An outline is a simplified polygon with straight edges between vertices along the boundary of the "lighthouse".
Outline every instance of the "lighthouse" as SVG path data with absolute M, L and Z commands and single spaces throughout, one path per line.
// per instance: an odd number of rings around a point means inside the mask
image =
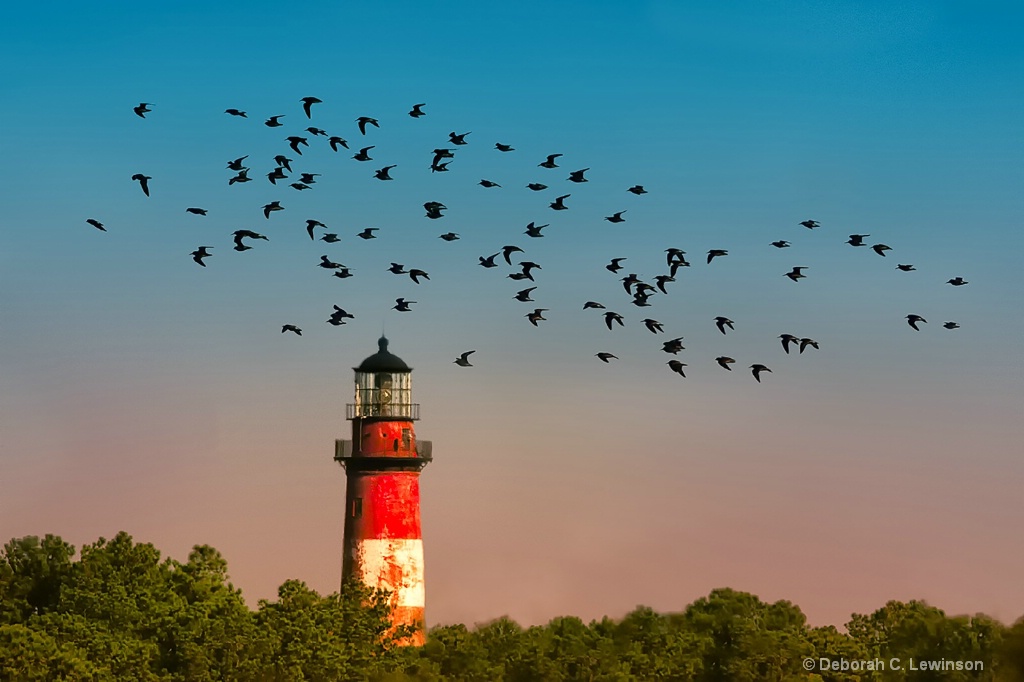
M 419 404 L 412 402 L 411 379 L 412 368 L 388 350 L 388 340 L 382 336 L 378 342 L 378 352 L 368 357 L 355 369 L 354 402 L 347 405 L 347 418 L 352 423 L 351 440 L 336 440 L 335 459 L 346 469 L 346 487 L 342 574 L 343 579 L 355 578 L 372 588 L 386 589 L 391 593 L 392 623 L 413 625 L 420 629 L 407 643 L 420 646 L 425 640 L 424 615 L 425 601 L 424 560 L 420 515 L 420 472 L 431 459 L 431 442 L 416 440 L 413 423 L 419 418 Z

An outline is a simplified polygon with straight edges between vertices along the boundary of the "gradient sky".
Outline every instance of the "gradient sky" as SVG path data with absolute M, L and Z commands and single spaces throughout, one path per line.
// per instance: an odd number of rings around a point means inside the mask
M 812 624 L 841 624 L 892 599 L 925 599 L 950 613 L 986 612 L 1008 622 L 1024 614 L 1024 379 L 1021 263 L 1024 205 L 1024 11 L 1006 2 L 758 2 L 276 3 L 24 3 L 6 8 L 0 28 L 0 316 L 0 539 L 55 532 L 77 546 L 124 530 L 180 560 L 199 542 L 218 547 L 251 605 L 291 577 L 332 593 L 340 581 L 344 473 L 332 460 L 334 438 L 348 438 L 353 366 L 375 350 L 382 327 L 413 372 L 418 437 L 434 441 L 434 460 L 422 477 L 428 621 L 474 623 L 507 614 L 526 624 L 561 615 L 620 616 L 640 603 L 671 612 L 723 585 L 800 605 Z M 686 249 L 693 265 L 645 310 L 632 306 L 617 280 L 629 271 L 653 280 L 670 246 Z M 523 285 L 476 263 L 509 243 L 540 264 L 532 305 L 511 299 Z M 310 192 L 270 185 L 264 177 L 282 151 L 320 179 Z M 334 155 L 322 137 L 300 158 L 283 141 L 311 124 L 347 138 L 354 150 Z M 448 131 L 472 131 L 446 174 L 430 174 L 430 149 L 447 145 Z M 669 372 L 660 343 L 684 335 L 686 379 Z M 821 350 L 786 356 L 777 340 L 782 332 L 815 338 Z M 246 227 L 270 237 L 243 254 L 231 250 L 231 232 Z M 254 182 L 228 187 L 227 161 L 246 154 Z M 852 232 L 893 247 L 886 259 L 843 243 Z M 339 281 L 315 266 L 323 253 L 350 266 L 356 277 Z M 420 286 L 384 271 L 392 260 L 430 272 Z M 309 242 L 305 219 L 321 219 L 342 243 Z M 625 315 L 626 327 L 608 332 L 589 298 Z M 344 328 L 326 324 L 333 303 L 356 314 Z M 422 204 L 435 199 L 450 207 L 441 221 L 423 218 Z M 362 140 L 377 146 L 370 164 L 350 159 Z M 188 256 L 200 244 L 215 246 L 204 270 Z M 323 99 L 307 123 L 298 100 L 309 94 Z M 364 114 L 381 122 L 362 139 L 353 121 Z M 736 331 L 722 337 L 712 323 L 718 314 L 735 320 Z M 529 221 L 551 224 L 542 240 L 521 234 Z M 538 329 L 522 317 L 536 305 L 550 310 Z M 746 368 L 757 361 L 773 369 L 758 386 Z M 149 199 L 129 177 L 138 171 L 153 177 Z M 409 314 L 389 309 L 399 295 L 419 302 Z M 259 207 L 276 198 L 287 208 L 265 220 Z M 666 324 L 657 338 L 639 324 L 648 315 Z M 571 193 L 568 212 L 546 207 L 556 194 Z M 811 267 L 798 284 L 781 276 L 796 264 Z M 384 164 L 397 164 L 390 184 L 371 177 Z M 458 368 L 451 360 L 472 348 L 475 368 Z M 618 277 L 603 269 L 611 257 L 628 257 Z M 568 171 L 586 167 L 589 184 L 567 183 Z M 555 171 L 536 167 L 550 153 L 564 153 Z M 714 364 L 718 354 L 738 359 L 731 374 Z M 707 266 L 703 253 L 728 248 L 729 256 Z M 910 312 L 929 320 L 915 333 L 904 320 Z M 368 225 L 381 228 L 374 242 L 354 238 Z M 144 121 L 131 112 L 142 101 L 155 103 Z M 302 338 L 279 332 L 285 322 L 304 328 Z M 405 114 L 417 102 L 427 102 L 422 120 Z M 261 124 L 274 113 L 286 116 L 277 130 Z M 533 180 L 552 186 L 536 195 L 523 186 Z M 651 192 L 639 198 L 624 191 L 638 182 Z M 248 120 L 222 114 L 230 106 L 248 111 Z M 463 236 L 451 244 L 436 237 L 449 229 Z M 623 209 L 625 224 L 601 219 Z M 604 366 L 598 350 L 621 358 Z

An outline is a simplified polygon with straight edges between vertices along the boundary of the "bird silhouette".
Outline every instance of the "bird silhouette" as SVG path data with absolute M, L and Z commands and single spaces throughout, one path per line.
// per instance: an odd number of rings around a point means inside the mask
M 389 170 L 397 166 L 395 165 L 389 165 L 380 169 L 375 172 L 375 177 L 380 180 L 394 180 L 389 174 Z
M 707 259 L 707 263 L 710 264 L 715 257 L 723 257 L 728 255 L 728 251 L 720 249 L 713 249 L 708 251 Z
M 284 210 L 284 207 L 281 206 L 279 201 L 273 201 L 268 204 L 263 206 L 263 211 L 266 219 L 269 219 L 270 215 L 272 212 Z
M 283 155 L 278 155 L 274 157 L 275 163 L 289 172 L 292 172 L 291 163 L 292 160 L 287 158 Z
M 379 122 L 374 118 L 362 116 L 357 119 L 357 123 L 361 134 L 365 136 L 366 132 L 366 125 L 369 124 L 375 127 L 379 128 Z
M 716 358 L 716 362 L 722 367 L 727 370 L 731 371 L 731 367 L 729 365 L 736 362 L 733 358 L 726 356 L 720 356 Z
M 304 172 L 300 174 L 300 182 L 308 184 L 315 184 L 316 182 L 315 178 L 322 174 L 316 173 L 310 173 Z
M 678 337 L 665 342 L 663 342 L 662 352 L 674 354 L 678 354 L 680 351 L 685 350 L 681 343 L 683 337 Z
M 534 191 L 541 191 L 547 189 L 548 186 L 541 183 L 529 183 L 526 187 Z
M 627 293 L 632 294 L 632 286 L 636 284 L 640 281 L 636 273 L 630 273 L 628 276 L 621 279 L 624 288 Z
M 628 258 L 622 257 L 619 258 L 613 258 L 609 264 L 605 266 L 607 270 L 616 273 L 624 268 L 619 264 Z
M 495 182 L 485 179 L 483 179 L 478 183 L 482 186 L 486 188 L 501 187 L 501 185 Z
M 343 267 L 336 270 L 332 276 L 343 279 L 355 276 L 351 273 L 351 269 L 347 267 Z
M 818 343 L 812 339 L 808 338 L 801 338 L 799 342 L 800 344 L 800 354 L 802 354 L 806 347 L 810 346 L 817 350 L 819 349 Z
M 537 166 L 548 168 L 555 168 L 559 166 L 555 163 L 555 159 L 564 155 L 562 154 L 552 154 L 547 156 L 547 159 L 543 162 L 542 162 Z
M 431 163 L 431 167 L 435 167 L 443 159 L 447 158 L 449 159 L 454 158 L 454 154 L 453 150 L 445 148 L 437 148 L 433 150 L 433 158 Z
M 457 240 L 460 238 L 458 234 L 453 232 L 449 232 L 439 236 L 439 238 L 449 242 Z
M 464 145 L 469 144 L 465 141 L 465 137 L 471 133 L 456 134 L 453 130 L 449 135 L 450 143 L 457 145 Z
M 145 118 L 145 114 L 151 111 L 149 107 L 153 104 L 144 102 L 133 108 L 134 113 L 141 118 Z
M 534 269 L 543 269 L 541 266 L 531 261 L 524 261 L 519 263 L 519 264 L 522 269 L 522 274 L 524 274 L 525 278 L 529 279 L 533 282 L 532 271 Z
M 390 267 L 386 269 L 394 274 L 407 274 L 403 264 L 392 262 Z
M 290 324 L 286 324 L 282 326 L 281 333 L 292 332 L 297 335 L 301 336 L 302 330 L 298 327 L 294 325 Z
M 373 160 L 368 154 L 369 150 L 375 148 L 375 145 L 366 147 L 360 149 L 359 152 L 351 157 L 354 159 L 361 162 Z
M 674 372 L 680 375 L 680 376 L 685 377 L 685 374 L 682 368 L 687 366 L 686 363 L 673 359 L 666 363 L 670 368 Z
M 609 311 L 604 314 L 605 322 L 608 329 L 611 330 L 613 322 L 617 322 L 620 326 L 624 326 L 623 317 L 619 314 L 615 312 Z
M 410 305 L 417 303 L 414 301 L 408 301 L 401 297 L 396 299 L 396 305 L 392 308 L 400 312 L 406 312 L 411 311 Z
M 799 339 L 795 336 L 790 334 L 781 334 L 780 337 L 782 345 L 786 353 L 789 354 L 789 344 L 791 343 L 795 345 L 799 343 Z
M 881 256 L 885 257 L 885 251 L 891 250 L 891 247 L 884 244 L 876 244 L 871 247 L 874 252 Z
M 523 302 L 531 302 L 535 300 L 530 297 L 530 293 L 538 287 L 531 287 L 520 291 L 513 297 L 517 300 Z
M 583 308 L 584 310 L 592 308 L 595 309 L 605 309 L 604 305 L 597 302 L 592 301 L 588 301 L 584 303 Z
M 340 237 L 335 233 L 325 233 L 320 239 L 328 243 L 337 243 L 341 241 Z
M 943 324 L 943 328 L 951 330 L 960 328 L 959 324 L 955 322 L 949 321 L 950 322 L 946 322 Z
M 607 364 L 609 361 L 609 359 L 619 359 L 614 354 L 606 352 L 600 352 L 594 355 Z
M 234 116 L 239 117 L 247 118 L 246 112 L 234 108 L 226 109 L 224 113 Z
M 311 126 L 305 129 L 306 131 L 315 136 L 321 136 L 328 137 L 327 131 L 317 127 Z
M 970 283 L 964 280 L 960 275 L 956 277 L 951 279 L 946 282 L 949 284 L 955 286 L 962 286 Z
M 267 174 L 268 179 L 272 184 L 277 185 L 276 181 L 279 179 L 286 179 L 288 176 L 284 174 L 282 167 L 278 166 L 272 171 Z
M 805 266 L 797 266 L 792 268 L 792 270 L 784 275 L 788 277 L 795 282 L 800 278 L 804 278 L 807 276 L 802 274 L 802 271 L 809 268 Z
M 726 334 L 725 328 L 727 327 L 732 330 L 734 330 L 733 321 L 732 321 L 726 317 L 720 316 L 715 318 L 716 325 L 719 330 L 722 334 Z
M 864 238 L 870 236 L 869 234 L 850 234 L 847 243 L 853 246 L 857 247 L 866 245 L 863 241 Z
M 368 227 L 358 234 L 356 236 L 363 239 L 375 239 L 376 235 L 372 234 L 380 228 Z
M 915 314 L 911 314 L 906 316 L 908 323 L 915 331 L 920 331 L 916 323 L 928 323 L 923 317 Z
M 820 227 L 820 222 L 813 220 L 803 220 L 799 224 L 809 229 L 813 229 L 819 227 Z
M 605 221 L 606 220 L 613 223 L 620 223 L 626 221 L 622 216 L 622 214 L 627 211 L 619 211 L 610 216 L 605 217 Z
M 189 255 L 192 255 L 194 262 L 206 268 L 206 265 L 203 261 L 203 259 L 212 255 L 208 250 L 214 247 L 208 246 L 201 246 L 195 251 L 194 251 Z
M 463 353 L 455 361 L 454 359 L 454 364 L 463 367 L 469 367 L 474 366 L 468 361 L 468 356 L 476 352 L 475 350 L 471 350 Z
M 481 256 L 477 258 L 479 258 L 479 265 L 486 268 L 491 268 L 498 267 L 495 261 L 496 257 L 502 253 L 498 252 L 486 258 Z
M 226 166 L 228 170 L 238 171 L 242 171 L 245 167 L 243 162 L 249 155 L 245 155 L 228 162 Z
M 791 246 L 790 242 L 783 240 L 779 240 L 777 241 L 771 242 L 771 245 L 777 248 L 786 248 Z
M 326 269 L 339 269 L 345 267 L 343 264 L 334 262 L 329 259 L 327 255 L 321 255 L 321 261 L 317 266 Z
M 507 245 L 502 247 L 502 254 L 508 265 L 511 265 L 510 257 L 512 253 L 519 252 L 523 252 L 522 248 L 512 245 Z
M 339 136 L 331 136 L 329 139 L 329 144 L 333 152 L 337 152 L 339 146 L 349 149 L 347 141 Z
M 538 321 L 547 319 L 542 316 L 542 313 L 547 311 L 549 309 L 535 309 L 534 311 L 525 315 L 529 320 L 534 327 L 538 326 Z
M 502 152 L 509 152 L 514 151 L 514 148 L 507 144 L 503 144 L 499 142 L 495 144 L 495 149 Z
M 906 272 L 912 271 L 916 270 L 915 266 L 908 264 L 897 264 L 896 269 Z
M 667 265 L 671 266 L 674 262 L 685 261 L 685 254 L 686 252 L 678 248 L 671 247 L 666 250 L 665 248 Z
M 752 373 L 754 377 L 759 384 L 761 382 L 760 375 L 763 372 L 772 372 L 769 368 L 762 364 L 754 364 L 749 367 L 752 369 Z
M 147 197 L 150 196 L 148 181 L 153 178 L 140 173 L 136 173 L 130 178 L 134 181 L 138 181 L 142 190 Z
M 291 183 L 291 187 L 299 191 L 310 189 L 310 185 L 303 183 L 297 182 L 295 183 Z
M 241 241 L 244 239 L 257 239 L 269 241 L 267 237 L 250 230 L 242 229 L 234 232 L 233 236 L 235 244 L 235 250 L 242 251 L 252 248 L 247 246 Z
M 531 237 L 536 238 L 542 238 L 544 235 L 540 233 L 542 229 L 550 225 L 547 224 L 536 226 L 534 222 L 530 222 L 527 226 L 527 228 L 524 233 Z
M 299 147 L 301 145 L 309 146 L 307 138 L 299 136 L 288 136 L 286 139 L 289 143 L 290 148 L 298 154 L 303 155 Z
M 642 185 L 636 185 L 629 188 L 626 190 L 638 196 L 648 193 Z
M 186 212 L 196 215 L 202 216 L 206 216 L 208 212 L 206 209 L 199 208 L 193 207 L 189 207 L 191 208 L 186 208 Z
M 267 127 L 279 127 L 285 125 L 278 120 L 286 115 L 276 115 L 268 118 L 264 123 Z
M 311 118 L 311 108 L 313 104 L 317 104 L 322 103 L 322 100 L 312 96 L 308 96 L 301 99 L 301 101 L 303 104 L 303 109 L 307 117 L 307 118 Z
M 577 170 L 570 173 L 568 180 L 577 183 L 581 183 L 588 182 L 588 179 L 584 177 L 584 173 L 590 168 L 585 168 L 583 169 Z
M 314 229 L 318 227 L 322 228 L 326 228 L 327 226 L 318 220 L 312 219 L 306 219 L 306 230 L 309 236 L 310 240 L 314 240 Z
M 556 198 L 555 201 L 550 204 L 550 208 L 554 210 L 567 210 L 568 207 L 564 205 L 564 200 L 572 195 L 569 194 L 563 195 Z
M 668 293 L 665 287 L 665 284 L 671 282 L 675 282 L 674 276 L 670 275 L 659 275 L 655 277 L 657 284 L 657 288 L 664 294 Z
M 104 225 L 97 220 L 91 218 L 86 220 L 87 223 L 92 226 L 101 231 L 106 231 Z
M 251 178 L 248 177 L 248 169 L 243 167 L 234 177 L 230 178 L 228 182 L 229 186 L 238 183 L 242 183 L 251 181 Z M 273 179 L 272 182 L 276 183 Z
M 656 334 L 664 332 L 662 323 L 650 318 L 643 319 L 643 323 L 647 329 L 651 332 Z
M 422 107 L 426 106 L 425 102 L 414 105 L 408 113 L 409 117 L 418 118 L 427 115 L 422 111 Z
M 428 273 L 420 269 L 414 269 L 410 269 L 408 273 L 410 277 L 414 282 L 414 283 L 419 284 L 420 282 L 418 278 L 422 277 L 423 279 L 430 280 Z

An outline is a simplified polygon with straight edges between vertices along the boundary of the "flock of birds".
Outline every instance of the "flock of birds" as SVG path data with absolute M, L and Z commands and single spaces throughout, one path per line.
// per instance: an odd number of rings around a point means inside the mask
M 668 294 L 667 285 L 674 282 L 680 268 L 691 267 L 682 248 L 665 248 L 667 273 L 655 276 L 652 283 L 643 281 L 635 272 L 621 278 L 622 286 L 636 307 L 651 307 L 650 299 L 655 293 Z M 277 187 L 279 181 L 295 180 L 288 185 L 296 191 L 310 190 L 317 181 L 318 173 L 293 172 L 292 164 L 295 160 L 282 153 L 275 156 L 273 169 L 266 173 L 267 180 Z M 347 140 L 310 124 L 305 130 L 306 135 L 295 134 L 283 138 L 293 153 L 300 157 L 312 138 L 324 137 L 333 153 L 343 148 L 352 151 Z M 431 150 L 430 173 L 447 172 L 458 148 L 467 145 L 470 132 L 459 133 L 451 131 L 447 145 Z M 498 258 L 511 267 L 513 254 L 525 252 L 518 246 L 509 244 L 492 254 L 479 257 L 479 265 L 486 269 L 500 267 Z M 227 161 L 226 168 L 235 174 L 228 179 L 228 186 L 252 181 L 247 155 Z M 256 231 L 241 228 L 233 233 L 234 250 L 241 252 L 254 248 L 249 242 L 270 240 Z M 786 354 L 794 346 L 801 355 L 808 348 L 819 349 L 818 341 L 785 333 L 778 337 Z M 392 261 L 387 270 L 396 275 L 406 275 L 416 284 L 431 280 L 427 271 Z M 614 325 L 625 326 L 624 316 L 595 301 L 585 301 L 583 309 L 603 310 L 604 323 L 610 331 Z M 319 239 L 327 244 L 342 241 L 337 233 L 326 232 L 327 225 L 315 219 L 306 219 L 305 230 L 311 240 L 316 240 L 316 230 L 325 230 Z M 532 260 L 517 261 L 518 271 L 506 275 L 511 280 L 535 282 L 534 272 L 543 268 Z M 846 243 L 852 247 L 868 247 L 881 258 L 892 248 L 883 243 L 867 244 L 868 234 L 850 234 Z M 317 267 L 333 271 L 333 276 L 344 279 L 353 276 L 351 269 L 323 255 Z M 447 208 L 443 203 L 432 201 L 423 204 L 426 218 L 433 220 L 442 219 Z M 355 316 L 336 305 L 326 322 L 335 326 L 343 325 Z M 381 128 L 378 119 L 361 115 L 355 121 L 360 137 L 367 136 L 368 128 Z M 214 246 L 202 245 L 190 254 L 196 264 L 204 268 Z M 570 192 L 555 197 L 548 205 L 553 212 L 569 210 Z M 312 122 L 314 106 L 323 102 L 314 96 L 300 99 L 306 120 Z M 664 342 L 661 350 L 674 356 L 684 350 L 681 336 Z M 150 176 L 138 172 L 130 177 L 146 196 L 150 196 Z M 589 167 L 570 171 L 566 181 L 577 184 L 587 183 Z M 559 168 L 561 153 L 548 154 L 537 166 L 547 170 Z M 398 166 L 392 163 L 375 170 L 372 176 L 380 181 L 393 181 L 391 171 Z M 807 277 L 808 266 L 796 266 L 782 275 L 795 282 Z M 351 157 L 359 162 L 372 162 L 371 152 L 377 145 L 360 147 Z M 265 220 L 285 209 L 279 199 L 261 207 Z M 529 222 L 524 233 L 531 238 L 544 238 L 542 230 L 550 225 Z M 523 316 L 535 327 L 545 319 L 546 308 L 537 308 Z M 734 321 L 719 315 L 713 322 L 723 335 L 734 330 Z M 664 334 L 664 324 L 649 317 L 642 320 L 644 327 L 653 334 Z M 729 255 L 727 249 L 710 249 L 706 255 L 706 266 Z M 773 371 L 763 363 L 753 363 L 749 368 L 754 379 L 760 383 L 762 373 Z M 397 297 L 393 310 L 408 313 L 416 301 Z M 612 258 L 605 268 L 613 274 L 619 274 L 627 257 Z M 538 287 L 531 286 L 517 292 L 513 298 L 521 302 L 533 302 L 531 295 Z M 916 331 L 927 321 L 919 314 L 907 314 L 907 323 Z M 453 363 L 461 367 L 472 367 L 469 357 L 477 351 L 470 350 L 460 354 Z M 155 105 L 143 102 L 134 108 L 134 113 L 144 120 Z M 666 362 L 671 371 L 683 376 L 686 364 L 674 358 Z M 736 360 L 725 355 L 714 358 L 717 364 L 729 372 Z M 414 104 L 408 115 L 415 119 L 425 116 L 425 103 Z M 270 128 L 282 127 L 283 114 L 268 117 L 263 124 Z M 365 240 L 374 239 L 379 228 L 367 227 L 355 236 Z M 625 222 L 626 209 L 604 217 L 613 224 Z M 638 197 L 648 193 L 643 185 L 636 184 L 624 190 Z M 550 188 L 542 182 L 531 182 L 525 186 L 532 192 L 542 192 Z M 603 350 L 594 355 L 604 363 L 619 359 L 612 353 Z M 281 333 L 303 334 L 300 327 L 291 323 L 282 325 Z M 498 141 L 493 148 L 503 154 L 514 152 L 516 148 Z M 797 223 L 811 231 L 821 227 L 819 221 L 808 219 Z M 461 239 L 457 232 L 445 232 L 438 237 L 448 243 Z M 223 113 L 233 117 L 248 118 L 246 111 L 230 108 Z M 207 216 L 207 209 L 189 206 L 185 212 L 198 216 Z M 959 287 L 970 283 L 959 276 L 947 280 L 948 285 Z M 502 187 L 497 182 L 484 178 L 478 184 L 487 189 Z M 790 241 L 776 240 L 769 245 L 778 249 L 790 248 Z M 86 222 L 98 230 L 106 231 L 104 224 L 90 217 Z M 896 269 L 903 272 L 915 271 L 914 265 L 898 263 Z M 960 324 L 950 321 L 943 324 L 945 329 L 958 329 Z

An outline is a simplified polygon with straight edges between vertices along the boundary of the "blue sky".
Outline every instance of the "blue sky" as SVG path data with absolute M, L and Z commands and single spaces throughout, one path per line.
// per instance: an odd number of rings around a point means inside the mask
M 124 529 L 181 558 L 194 543 L 209 542 L 227 554 L 235 580 L 254 601 L 294 576 L 330 592 L 339 577 L 343 476 L 330 459 L 333 438 L 347 437 L 352 367 L 373 351 L 382 327 L 410 366 L 423 418 L 417 433 L 434 441 L 435 460 L 422 480 L 429 618 L 473 622 L 508 613 L 530 623 L 559 614 L 618 615 L 640 602 L 671 611 L 723 584 L 799 603 L 815 623 L 834 623 L 895 598 L 925 598 L 953 612 L 986 611 L 1007 619 L 1024 614 L 1024 553 L 1008 540 L 1020 525 L 1022 365 L 1021 199 L 1024 13 L 1007 3 L 669 3 L 362 4 L 249 2 L 243 5 L 98 3 L 12 6 L 0 28 L 0 178 L 5 189 L 0 229 L 0 483 L 0 537 L 59 532 L 77 545 Z M 651 282 L 670 246 L 684 248 L 693 264 L 644 310 L 631 305 L 617 280 L 630 271 Z M 476 263 L 507 243 L 538 263 L 536 305 L 511 300 L 522 285 Z M 687 379 L 670 373 L 658 339 L 638 323 L 648 315 L 666 324 L 666 338 L 684 336 Z M 308 192 L 270 185 L 265 178 L 279 152 L 295 159 L 295 170 L 322 173 Z M 430 156 L 451 132 L 471 131 L 447 173 L 429 173 Z M 780 332 L 816 338 L 822 350 L 788 357 L 777 342 Z M 347 138 L 353 151 L 337 153 L 301 130 L 311 124 Z M 228 187 L 226 162 L 247 153 L 253 182 Z M 245 227 L 270 237 L 243 254 L 232 251 L 231 232 Z M 339 281 L 315 266 L 323 253 L 352 267 L 356 277 Z M 885 259 L 844 243 L 851 232 L 894 248 Z M 384 271 L 392 260 L 431 273 L 422 286 Z M 309 242 L 305 219 L 324 221 L 342 243 Z M 587 299 L 624 314 L 627 327 L 608 331 Z M 341 329 L 324 324 L 335 303 L 357 315 Z M 435 199 L 450 207 L 441 221 L 424 218 L 421 204 Z M 950 564 L 949 546 L 986 561 L 974 567 Z M 201 243 L 215 247 L 203 270 L 188 255 Z M 311 137 L 301 158 L 283 140 L 293 133 Z M 552 223 L 541 240 L 521 234 L 529 221 Z M 713 327 L 717 314 L 733 318 L 737 330 L 724 337 Z M 307 122 L 298 101 L 309 94 L 323 99 Z M 138 171 L 153 177 L 148 199 L 129 178 Z M 522 317 L 536 306 L 551 310 L 537 329 Z M 773 369 L 758 386 L 746 368 L 756 361 Z M 390 310 L 398 295 L 418 301 L 410 314 Z M 382 126 L 359 135 L 357 116 L 375 116 Z M 795 264 L 811 268 L 799 284 L 782 277 Z M 374 162 L 354 162 L 354 150 L 372 143 Z M 266 220 L 259 207 L 274 199 L 287 208 Z M 371 177 L 384 164 L 396 164 L 393 183 Z M 475 368 L 457 368 L 451 360 L 471 348 Z M 566 192 L 571 210 L 555 213 L 546 204 Z M 563 153 L 558 170 L 536 167 L 549 153 Z M 611 257 L 627 257 L 618 277 L 603 269 Z M 917 334 L 904 321 L 911 312 L 929 320 Z M 713 363 L 718 354 L 738 359 L 732 374 Z M 590 168 L 586 185 L 565 181 L 577 168 Z M 304 328 L 302 338 L 279 334 L 284 322 Z M 142 101 L 155 103 L 145 121 L 131 112 Z M 381 228 L 375 241 L 354 238 L 368 225 Z M 711 248 L 729 249 L 729 256 L 704 264 Z M 417 102 L 427 102 L 422 120 L 405 114 Z M 261 121 L 277 113 L 286 125 L 272 130 Z M 624 190 L 639 182 L 651 193 L 637 198 Z M 226 116 L 228 106 L 248 111 L 248 120 Z M 602 219 L 624 209 L 625 224 Z M 621 358 L 604 366 L 598 350 Z

